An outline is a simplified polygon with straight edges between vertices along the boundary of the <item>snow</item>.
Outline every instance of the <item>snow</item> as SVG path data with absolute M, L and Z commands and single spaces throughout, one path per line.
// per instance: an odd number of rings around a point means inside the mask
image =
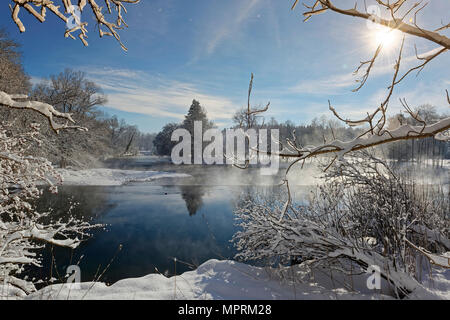
M 216 260 L 212 259 L 204 263 L 195 270 L 186 272 L 181 275 L 169 278 L 159 274 L 152 274 L 139 278 L 133 278 L 121 280 L 109 286 L 99 282 L 88 282 L 79 284 L 78 288 L 73 284 L 57 284 L 46 287 L 26 297 L 33 300 L 48 299 L 72 299 L 76 300 L 85 299 L 129 299 L 133 300 L 148 299 L 168 300 L 175 299 L 201 300 L 208 299 L 231 300 L 229 299 L 246 300 L 259 299 L 263 300 L 294 299 L 308 300 L 315 299 L 393 299 L 393 297 L 383 293 L 367 289 L 366 282 L 368 275 L 358 275 L 353 277 L 354 289 L 342 285 L 342 276 L 333 271 L 332 275 L 324 269 L 312 271 L 302 265 L 277 269 L 256 267 L 230 260 Z M 450 299 L 450 270 L 440 269 L 434 269 L 433 279 L 429 282 L 431 289 L 422 288 L 417 294 L 412 295 L 412 299 Z M 295 284 L 289 280 L 294 273 L 296 280 Z
M 30 109 L 40 113 L 46 117 L 47 117 L 52 128 L 56 133 L 63 129 L 78 129 L 83 131 L 87 131 L 86 128 L 74 125 L 63 124 L 57 123 L 54 119 L 54 117 L 65 119 L 73 123 L 75 122 L 69 113 L 62 113 L 58 111 L 51 105 L 42 102 L 36 101 L 17 101 L 14 99 L 25 99 L 28 97 L 25 95 L 10 95 L 0 90 L 0 104 L 11 108 L 18 109 Z
M 276 277 L 271 277 L 270 272 L 263 268 L 255 267 L 229 260 L 222 261 L 214 260 L 209 260 L 193 271 L 186 272 L 179 276 L 168 278 L 159 274 L 152 274 L 139 278 L 121 280 L 108 287 L 103 283 L 82 283 L 79 290 L 72 289 L 70 284 L 58 284 L 47 287 L 29 296 L 30 299 L 85 299 L 207 299 L 295 299 L 295 290 L 288 285 L 283 283 Z M 332 291 L 326 292 L 317 283 L 296 287 L 298 298 L 314 299 L 331 298 L 335 295 Z M 336 294 L 346 296 L 347 292 L 341 291 Z
M 391 142 L 401 140 L 407 137 L 422 137 L 433 136 L 439 140 L 446 141 L 449 137 L 443 133 L 449 130 L 450 124 L 450 116 L 432 124 L 424 127 L 420 126 L 413 126 L 406 124 L 392 130 L 381 130 L 376 134 L 361 136 L 349 141 L 342 141 L 336 138 L 335 140 L 316 147 L 314 146 L 308 146 L 287 154 L 301 160 L 309 158 L 318 155 L 335 151 L 339 159 L 342 159 L 346 154 L 359 148 L 365 148 Z M 366 122 L 368 122 L 370 117 L 368 117 L 358 122 L 351 121 L 352 125 L 360 125 Z M 330 110 L 337 116 L 335 109 L 330 106 Z M 378 112 L 380 109 L 377 110 L 374 114 Z M 351 124 L 347 121 L 346 121 L 349 125 Z M 300 156 L 297 154 L 303 154 Z
M 76 170 L 66 169 L 58 169 L 58 172 L 63 176 L 63 185 L 79 185 L 112 186 L 123 185 L 132 182 L 146 182 L 166 178 L 185 178 L 191 176 L 187 174 L 155 171 L 141 171 L 129 170 L 113 169 L 99 168 L 97 169 Z

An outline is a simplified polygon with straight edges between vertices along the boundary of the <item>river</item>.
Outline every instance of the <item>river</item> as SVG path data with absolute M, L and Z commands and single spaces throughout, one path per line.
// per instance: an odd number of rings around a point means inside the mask
M 233 209 L 242 193 L 257 192 L 272 194 L 278 190 L 282 172 L 277 176 L 261 176 L 258 169 L 250 169 L 244 170 L 228 166 L 177 166 L 170 164 L 167 160 L 153 157 L 141 157 L 128 159 L 115 159 L 107 162 L 105 166 L 112 168 L 189 173 L 193 178 L 163 179 L 150 182 L 139 182 L 116 186 L 61 186 L 57 195 L 46 192 L 37 205 L 41 211 L 52 207 L 54 216 L 74 215 L 105 226 L 92 231 L 92 236 L 75 250 L 45 247 L 43 258 L 44 267 L 32 271 L 39 278 L 51 278 L 62 279 L 69 265 L 79 264 L 82 282 L 95 280 L 110 283 L 126 278 L 143 276 L 157 272 L 170 276 L 194 269 L 208 259 L 232 259 L 237 252 L 230 241 L 237 228 L 233 213 Z M 304 193 L 308 192 L 308 187 L 303 187 Z

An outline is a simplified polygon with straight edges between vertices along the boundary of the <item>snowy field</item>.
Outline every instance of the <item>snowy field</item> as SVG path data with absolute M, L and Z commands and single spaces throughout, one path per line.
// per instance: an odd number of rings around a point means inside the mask
M 75 170 L 67 169 L 58 169 L 58 172 L 63 176 L 63 185 L 80 185 L 103 186 L 114 186 L 121 185 L 133 182 L 145 182 L 167 178 L 185 178 L 191 176 L 187 174 L 153 171 L 140 171 L 130 170 L 112 169 L 100 168 L 98 169 Z
M 305 265 L 275 269 L 255 267 L 229 260 L 220 261 L 212 259 L 204 263 L 195 270 L 187 272 L 177 276 L 168 278 L 160 274 L 152 274 L 139 278 L 133 278 L 121 280 L 110 286 L 99 282 L 95 283 L 91 282 L 81 283 L 78 288 L 73 284 L 57 284 L 46 287 L 26 297 L 26 299 L 40 300 L 57 299 L 129 299 L 133 300 L 146 299 L 158 299 L 162 300 L 179 299 L 199 300 L 212 299 L 226 300 L 233 299 L 245 300 L 258 299 L 270 300 L 279 299 L 298 299 L 303 300 L 322 299 L 343 300 L 356 299 L 385 300 L 393 298 L 383 281 L 381 291 L 375 291 L 367 289 L 366 283 L 368 275 L 353 276 L 353 288 L 343 284 L 346 277 L 333 270 L 333 274 L 324 269 L 312 271 Z M 426 287 L 422 287 L 410 295 L 409 299 L 450 299 L 450 269 L 433 268 L 432 280 L 425 281 Z M 295 274 L 296 282 L 290 281 Z

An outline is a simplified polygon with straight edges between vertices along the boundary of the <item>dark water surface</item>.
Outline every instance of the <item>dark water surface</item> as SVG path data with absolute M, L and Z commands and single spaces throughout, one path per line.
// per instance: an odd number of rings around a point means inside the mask
M 233 209 L 242 193 L 255 192 L 270 193 L 279 188 L 273 182 L 279 182 L 279 177 L 261 177 L 258 172 L 228 167 L 210 166 L 175 166 L 156 158 L 144 158 L 114 160 L 107 164 L 110 167 L 138 170 L 151 170 L 190 173 L 192 178 L 158 180 L 154 182 L 136 183 L 120 186 L 60 186 L 58 195 L 45 194 L 38 206 L 43 210 L 52 207 L 55 215 L 61 216 L 66 215 L 72 203 L 77 203 L 71 213 L 77 216 L 92 219 L 92 223 L 106 224 L 105 229 L 94 230 L 92 237 L 75 250 L 46 247 L 44 256 L 43 267 L 36 271 L 39 278 L 61 278 L 69 265 L 79 263 L 81 270 L 82 282 L 97 279 L 104 282 L 112 283 L 124 278 L 145 276 L 150 273 L 158 272 L 168 275 L 178 274 L 193 269 L 210 258 L 223 259 L 232 259 L 236 252 L 230 240 L 237 229 L 233 215 Z M 176 267 L 174 261 L 177 257 Z

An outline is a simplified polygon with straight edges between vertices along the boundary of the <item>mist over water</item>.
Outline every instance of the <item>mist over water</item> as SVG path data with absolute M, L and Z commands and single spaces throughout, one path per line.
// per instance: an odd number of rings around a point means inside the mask
M 195 269 L 199 265 L 209 259 L 232 259 L 237 252 L 230 241 L 237 230 L 236 222 L 233 211 L 242 195 L 257 193 L 267 198 L 285 194 L 286 187 L 281 184 L 289 163 L 280 161 L 280 169 L 276 175 L 269 176 L 261 175 L 260 168 L 252 167 L 245 170 L 225 165 L 172 165 L 169 158 L 144 156 L 132 158 L 108 160 L 105 165 L 110 168 L 136 170 L 173 172 L 190 174 L 189 178 L 167 178 L 146 182 L 133 182 L 118 186 L 61 186 L 57 195 L 46 194 L 39 200 L 38 207 L 43 210 L 53 206 L 55 217 L 66 215 L 74 203 L 78 204 L 71 211 L 73 215 L 105 225 L 105 229 L 94 230 L 93 236 L 74 251 L 67 249 L 53 248 L 53 257 L 50 246 L 45 249 L 43 268 L 32 271 L 41 278 L 58 277 L 57 272 L 63 276 L 68 265 L 80 263 L 82 281 L 91 281 L 95 279 L 108 283 L 112 283 L 125 278 L 145 276 L 150 273 L 158 272 L 170 276 L 176 273 L 173 258 L 177 257 L 176 274 Z M 288 175 L 289 183 L 294 202 L 305 204 L 315 187 L 325 181 L 320 177 L 324 174 L 319 168 L 317 162 L 307 162 L 304 166 L 298 165 L 292 168 Z M 430 170 L 414 170 L 406 166 L 401 169 L 423 182 L 444 184 L 448 191 L 448 169 Z M 101 279 L 97 278 L 111 261 Z M 117 251 L 121 244 L 123 250 Z
M 396 169 L 401 173 L 407 175 L 417 183 L 423 185 L 441 185 L 448 189 L 450 182 L 450 161 L 447 160 L 443 167 L 439 167 L 425 166 L 406 164 L 400 164 L 396 165 Z
M 182 165 L 178 166 L 170 163 L 170 159 L 149 156 L 124 159 L 114 159 L 106 162 L 108 168 L 186 173 L 191 176 L 187 178 L 167 178 L 146 182 L 133 182 L 118 186 L 61 186 L 57 195 L 45 193 L 38 203 L 38 209 L 54 208 L 54 217 L 63 216 L 70 210 L 73 215 L 105 225 L 105 229 L 94 230 L 93 236 L 75 250 L 53 248 L 53 255 L 50 246 L 45 249 L 43 268 L 32 271 L 42 278 L 58 278 L 57 274 L 64 275 L 67 267 L 72 264 L 77 264 L 81 257 L 80 265 L 82 281 L 91 281 L 100 275 L 105 267 L 113 260 L 100 280 L 108 283 L 112 283 L 125 278 L 145 276 L 150 273 L 158 272 L 170 276 L 176 272 L 173 258 L 177 257 L 176 274 L 192 270 L 205 261 L 211 259 L 232 259 L 237 252 L 230 241 L 237 229 L 234 218 L 233 211 L 242 194 L 257 193 L 266 196 L 271 196 L 285 190 L 285 186 L 280 186 L 285 172 L 281 168 L 276 176 L 261 176 L 259 168 L 240 169 L 230 166 Z M 294 184 L 293 193 L 299 200 L 311 190 L 308 185 L 314 181 L 315 169 L 305 168 Z M 123 250 L 117 251 L 121 244 Z

